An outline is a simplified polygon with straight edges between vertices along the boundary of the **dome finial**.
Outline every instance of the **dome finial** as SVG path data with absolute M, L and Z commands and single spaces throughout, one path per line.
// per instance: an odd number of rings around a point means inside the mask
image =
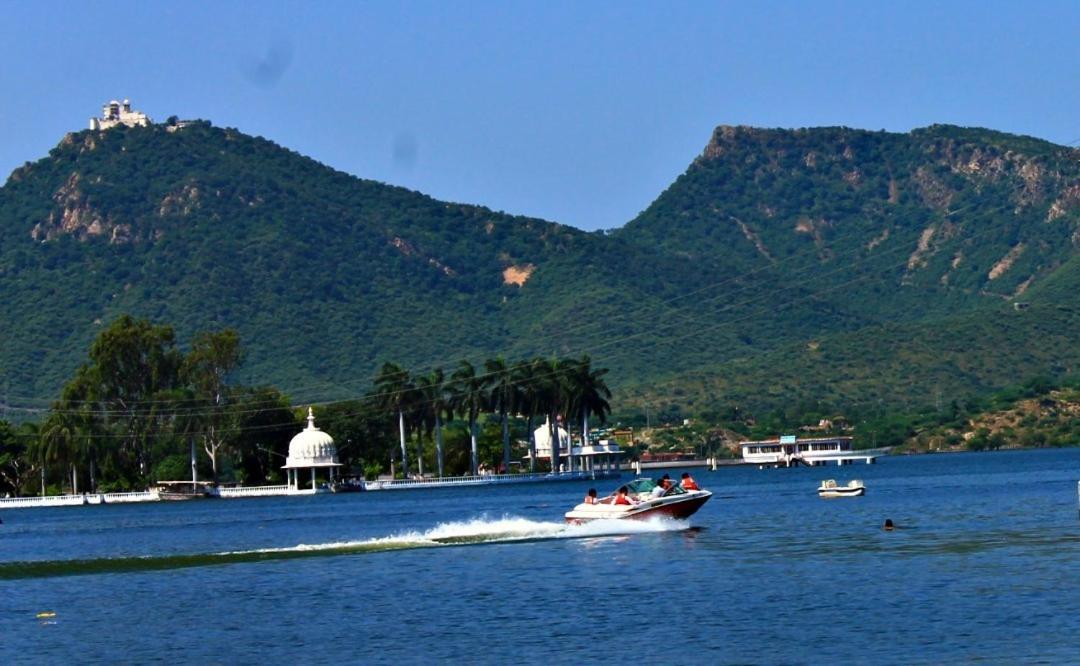
M 308 429 L 315 429 L 314 425 L 314 421 L 313 410 L 311 406 L 309 406 L 307 421 L 308 421 Z

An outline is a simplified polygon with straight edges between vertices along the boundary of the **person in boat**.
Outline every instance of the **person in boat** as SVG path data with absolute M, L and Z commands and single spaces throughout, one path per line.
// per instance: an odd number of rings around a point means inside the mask
M 587 493 L 584 499 L 584 503 L 589 504 L 597 504 L 599 501 L 597 497 L 597 492 L 595 488 L 590 488 Z
M 667 494 L 672 486 L 672 483 L 669 475 L 665 474 L 654 487 L 650 493 L 650 498 L 660 498 Z
M 684 472 L 681 477 L 681 481 L 680 484 L 683 489 L 688 491 L 693 490 L 700 490 L 700 488 L 695 481 L 690 475 L 689 473 Z
M 628 487 L 624 485 L 619 488 L 616 494 L 613 504 L 618 505 L 631 505 L 635 503 L 628 495 Z

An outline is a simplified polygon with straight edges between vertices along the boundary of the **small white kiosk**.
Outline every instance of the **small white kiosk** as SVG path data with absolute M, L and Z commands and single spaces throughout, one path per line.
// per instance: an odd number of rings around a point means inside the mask
M 332 484 L 334 479 L 334 469 L 339 466 L 335 445 L 332 437 L 315 426 L 312 408 L 308 407 L 308 427 L 290 440 L 288 456 L 283 467 L 287 472 L 289 493 L 313 494 L 319 491 L 316 481 L 316 471 L 321 468 L 327 468 L 328 484 Z M 310 469 L 311 489 L 299 488 L 299 477 L 301 469 Z

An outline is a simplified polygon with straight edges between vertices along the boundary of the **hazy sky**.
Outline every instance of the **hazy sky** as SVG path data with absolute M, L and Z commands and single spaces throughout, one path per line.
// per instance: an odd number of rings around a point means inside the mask
M 0 2 L 0 180 L 25 161 L 41 158 L 67 131 L 83 129 L 105 100 L 126 97 L 154 118 L 202 118 L 264 137 L 351 174 L 416 189 L 441 199 L 481 204 L 507 212 L 537 216 L 588 229 L 619 227 L 648 205 L 700 153 L 716 124 L 792 127 L 835 125 L 903 131 L 937 122 L 989 127 L 1065 143 L 1080 141 L 1080 2 L 759 2 L 347 2 Z

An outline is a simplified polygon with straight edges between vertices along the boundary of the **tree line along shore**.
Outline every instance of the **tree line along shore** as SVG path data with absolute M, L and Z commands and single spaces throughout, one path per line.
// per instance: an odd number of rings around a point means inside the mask
M 246 356 L 237 333 L 230 329 L 195 334 L 186 353 L 179 349 L 173 328 L 124 315 L 102 330 L 90 347 L 89 355 L 40 419 L 14 424 L 0 419 L 0 496 L 143 490 L 158 481 L 190 479 L 193 454 L 200 479 L 249 485 L 280 483 L 289 441 L 303 426 L 304 406 L 293 405 L 286 394 L 272 386 L 246 386 L 230 380 Z M 509 362 L 499 356 L 476 364 L 462 359 L 450 372 L 437 367 L 412 372 L 391 361 L 383 364 L 364 396 L 315 406 L 320 427 L 334 436 L 344 473 L 371 479 L 392 471 L 398 476 L 476 474 L 482 465 L 506 473 L 549 470 L 549 462 L 535 456 L 534 430 L 546 422 L 550 442 L 558 423 L 580 441 L 592 425 L 606 424 L 612 414 L 612 392 L 606 381 L 607 369 L 595 367 L 588 355 L 577 358 L 535 358 Z M 1080 444 L 1080 379 L 1036 377 L 978 400 L 939 400 L 937 405 L 910 412 L 850 412 L 844 418 L 838 406 L 803 403 L 757 415 L 733 405 L 723 411 L 685 418 L 679 413 L 650 412 L 629 404 L 617 420 L 637 437 L 620 443 L 631 460 L 644 452 L 689 454 L 704 457 L 735 457 L 739 439 L 763 439 L 784 432 L 855 435 L 857 447 L 893 446 L 896 453 L 1069 446 Z

